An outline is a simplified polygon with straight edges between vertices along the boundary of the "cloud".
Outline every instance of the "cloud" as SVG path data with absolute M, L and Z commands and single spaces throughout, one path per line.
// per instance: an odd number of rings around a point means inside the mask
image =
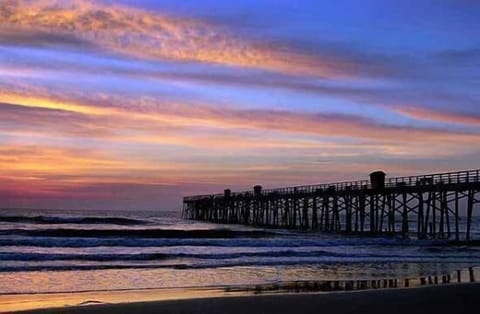
M 353 55 L 342 55 L 334 51 L 304 49 L 288 43 L 249 38 L 236 34 L 230 30 L 207 21 L 169 16 L 125 6 L 96 3 L 86 0 L 69 1 L 25 0 L 5 0 L 0 5 L 0 33 L 7 43 L 31 45 L 60 44 L 82 48 L 96 47 L 109 51 L 140 58 L 189 62 L 205 62 L 240 67 L 255 68 L 295 74 L 308 74 L 316 76 L 358 76 L 362 71 L 372 74 L 383 71 L 384 63 L 368 62 L 367 67 L 362 66 L 366 59 Z
M 24 46 L 25 44 L 33 46 L 58 46 L 65 47 L 90 49 L 94 50 L 95 46 L 91 42 L 70 36 L 71 35 L 63 34 L 51 33 L 43 31 L 39 31 L 34 29 L 20 29 L 5 27 L 0 29 L 0 45 L 19 46 Z
M 0 102 L 0 115 L 2 122 L 0 122 L 0 129 L 27 132 L 36 132 L 60 135 L 92 137 L 103 137 L 111 135 L 110 130 L 103 125 L 96 123 L 95 119 L 88 115 L 82 113 L 64 110 L 41 107 L 38 108 L 21 106 L 4 102 Z
M 394 110 L 404 115 L 415 119 L 433 121 L 452 123 L 468 125 L 480 127 L 480 114 L 470 113 L 465 113 L 442 110 L 435 110 L 427 108 L 416 106 L 410 106 L 398 106 L 394 107 Z
M 406 102 L 431 110 L 477 112 L 480 99 L 474 90 L 468 90 L 463 82 L 460 90 L 451 87 L 441 87 L 448 84 L 448 79 L 440 85 L 428 82 L 409 82 L 408 84 L 379 81 L 371 83 L 336 80 L 325 80 L 306 75 L 302 76 L 283 73 L 260 72 L 256 70 L 231 70 L 215 66 L 148 62 L 140 62 L 130 63 L 125 60 L 118 62 L 103 62 L 94 58 L 95 62 L 78 62 L 77 58 L 70 56 L 65 60 L 53 59 L 58 66 L 55 70 L 51 68 L 52 57 L 46 58 L 28 58 L 28 55 L 16 59 L 11 53 L 0 70 L 20 81 L 26 77 L 38 80 L 58 80 L 58 84 L 64 83 L 59 77 L 66 77 L 74 82 L 79 78 L 88 80 L 122 81 L 125 86 L 125 93 L 136 93 L 127 87 L 130 82 L 142 82 L 146 88 L 165 85 L 167 92 L 161 89 L 163 95 L 154 95 L 155 91 L 141 91 L 139 97 L 149 94 L 167 103 L 167 97 L 174 101 L 190 101 L 193 97 L 203 102 L 202 87 L 206 86 L 210 90 L 217 86 L 225 86 L 235 92 L 237 88 L 261 90 L 261 92 L 277 90 L 304 95 L 308 93 L 310 97 L 318 97 L 334 99 L 373 108 L 384 107 L 384 103 L 401 108 Z M 5 87 L 16 88 L 14 84 L 2 83 Z M 296 104 L 287 104 L 294 109 Z M 55 91 L 60 98 L 62 93 Z M 26 86 L 24 92 L 32 87 Z
M 100 121 L 104 120 L 110 125 L 116 123 L 124 128 L 154 132 L 158 130 L 157 125 L 167 128 L 194 132 L 200 130 L 253 130 L 259 132 L 268 132 L 272 131 L 295 134 L 322 136 L 337 138 L 341 137 L 382 141 L 387 141 L 392 143 L 444 141 L 449 142 L 472 142 L 480 139 L 480 134 L 476 132 L 451 130 L 441 128 L 423 127 L 412 125 L 399 125 L 382 123 L 375 120 L 353 115 L 322 113 L 304 113 L 285 110 L 265 109 L 242 109 L 224 106 L 216 106 L 212 105 L 163 102 L 151 97 L 133 98 L 104 95 L 99 96 L 95 95 L 83 96 L 77 99 L 75 97 L 58 99 L 46 94 L 28 96 L 0 90 L 0 102 L 11 103 L 24 107 L 67 111 L 96 118 Z

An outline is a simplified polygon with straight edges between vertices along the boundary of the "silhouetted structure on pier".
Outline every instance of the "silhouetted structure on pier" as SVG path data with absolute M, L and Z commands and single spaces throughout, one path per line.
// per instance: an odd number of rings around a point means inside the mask
M 480 190 L 480 170 L 454 172 L 385 179 L 385 172 L 379 171 L 370 174 L 370 180 L 290 187 L 264 190 L 259 184 L 251 191 L 233 193 L 228 188 L 223 194 L 190 196 L 183 199 L 183 218 L 222 223 L 233 223 L 280 228 L 297 228 L 307 230 L 320 230 L 324 232 L 343 232 L 349 234 L 367 233 L 373 235 L 391 235 L 400 234 L 404 236 L 416 235 L 418 239 L 430 238 L 464 240 L 471 241 L 472 217 L 475 205 L 480 202 L 476 195 Z M 467 217 L 460 217 L 460 206 L 465 206 Z

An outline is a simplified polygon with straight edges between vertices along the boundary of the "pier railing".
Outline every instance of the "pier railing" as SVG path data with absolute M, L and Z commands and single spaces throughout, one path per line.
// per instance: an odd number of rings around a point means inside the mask
M 458 184 L 467 183 L 480 182 L 480 170 L 465 170 L 467 171 L 462 171 L 441 173 L 422 175 L 399 177 L 388 179 L 386 183 L 386 187 L 394 187 L 400 185 L 412 186 L 425 185 L 450 184 Z
M 445 184 L 458 184 L 480 182 L 480 170 L 466 170 L 462 171 L 440 173 L 419 175 L 388 178 L 385 182 L 384 188 L 392 188 L 402 186 L 423 186 Z M 313 193 L 330 189 L 337 191 L 365 189 L 372 189 L 372 185 L 370 180 L 358 180 L 354 181 L 349 181 L 330 183 L 296 186 L 267 189 L 262 189 L 261 194 L 265 196 L 273 194 L 284 195 L 299 193 Z M 223 193 L 209 194 L 189 196 L 184 197 L 184 201 L 192 201 L 206 198 L 223 197 Z M 252 190 L 247 191 L 231 192 L 232 197 L 237 196 L 242 196 L 255 195 Z

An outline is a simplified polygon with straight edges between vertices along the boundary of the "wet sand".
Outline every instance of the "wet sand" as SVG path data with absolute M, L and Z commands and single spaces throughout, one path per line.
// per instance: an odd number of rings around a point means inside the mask
M 205 298 L 181 300 L 118 304 L 106 304 L 17 312 L 18 313 L 83 313 L 101 314 L 108 313 L 140 313 L 144 314 L 157 313 L 207 313 L 211 314 L 220 313 L 244 314 L 267 313 L 330 313 L 341 314 L 348 313 L 389 314 L 400 313 L 404 314 L 423 313 L 448 313 L 452 314 L 467 313 L 476 313 L 480 308 L 480 282 L 470 284 L 453 284 L 405 289 L 387 289 L 347 292 L 286 294 Z

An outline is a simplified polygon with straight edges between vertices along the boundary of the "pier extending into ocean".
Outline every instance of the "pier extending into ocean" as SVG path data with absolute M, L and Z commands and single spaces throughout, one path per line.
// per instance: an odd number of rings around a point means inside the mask
M 469 241 L 474 240 L 472 236 L 472 219 L 480 201 L 480 170 L 451 172 L 403 177 L 387 178 L 385 173 L 381 171 L 371 172 L 369 180 L 354 181 L 269 189 L 264 189 L 258 184 L 250 191 L 236 192 L 226 189 L 223 194 L 200 195 L 184 197 L 182 218 L 219 223 L 233 223 L 266 227 L 312 230 L 334 233 L 381 235 L 402 235 L 406 237 L 445 239 L 460 241 Z

